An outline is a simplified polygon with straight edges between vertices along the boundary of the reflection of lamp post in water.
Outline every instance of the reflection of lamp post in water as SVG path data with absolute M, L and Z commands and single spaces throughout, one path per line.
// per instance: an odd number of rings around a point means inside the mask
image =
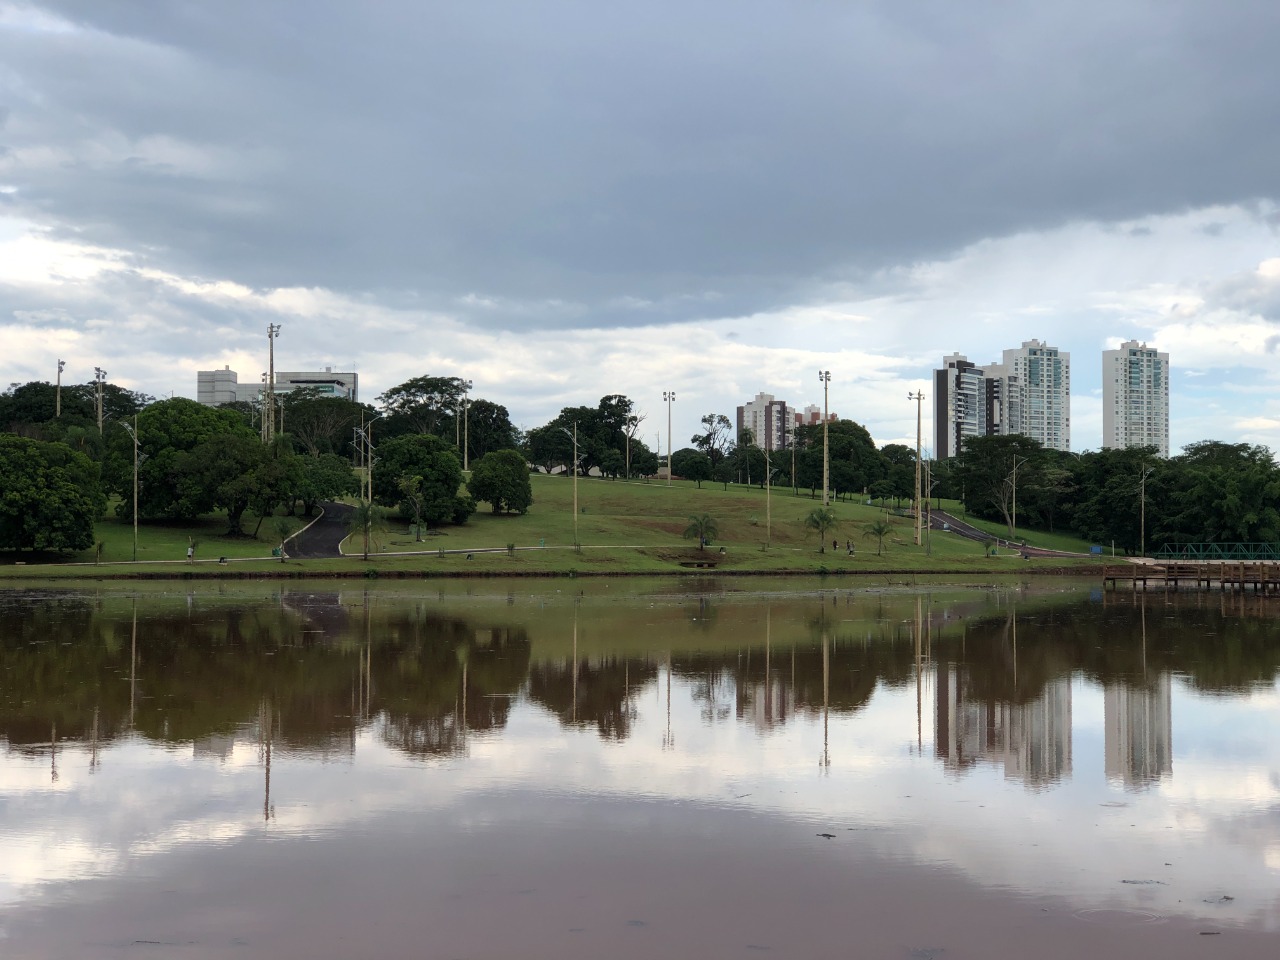
M 666 667 L 666 730 L 663 741 L 663 750 L 672 749 L 674 744 L 671 727 L 671 675 L 672 667 L 670 650 L 668 651 Z
M 922 621 L 921 598 L 917 596 L 914 628 L 914 643 L 917 707 L 917 728 L 918 752 L 922 754 Z
M 578 457 L 578 441 L 577 437 L 578 423 L 575 419 L 572 433 L 566 428 L 560 427 L 561 431 L 571 438 L 573 443 L 573 517 L 574 545 L 576 549 L 580 544 L 578 533 L 578 489 L 577 484 L 579 468 Z
M 825 770 L 830 768 L 829 741 L 829 660 L 830 656 L 828 636 L 824 625 L 822 636 L 823 676 L 823 737 L 824 741 L 821 765 Z

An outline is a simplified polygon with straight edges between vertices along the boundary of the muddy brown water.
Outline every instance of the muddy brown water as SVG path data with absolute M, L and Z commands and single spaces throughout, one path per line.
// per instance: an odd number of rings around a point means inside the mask
M 0 593 L 0 957 L 699 957 L 895 958 L 1266 957 L 1280 954 L 1280 601 L 1227 595 L 1104 595 L 1092 585 L 842 587 L 692 578 L 686 581 L 344 584 L 74 587 Z

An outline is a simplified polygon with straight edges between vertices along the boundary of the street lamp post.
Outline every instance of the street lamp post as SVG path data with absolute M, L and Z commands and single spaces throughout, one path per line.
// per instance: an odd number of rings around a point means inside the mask
M 57 371 L 55 401 L 55 417 L 60 419 L 61 405 L 60 401 L 61 389 L 61 375 L 65 366 L 65 361 L 59 359 L 57 362 Z
M 1026 463 L 1028 458 L 1024 457 L 1020 458 L 1016 455 L 1013 456 L 1013 467 L 1011 473 L 1011 521 L 1013 529 L 1013 536 L 1017 536 L 1016 515 L 1016 479 L 1018 467 L 1022 464 Z
M 829 506 L 829 453 L 828 430 L 828 402 L 829 384 L 831 375 L 829 370 L 819 371 L 818 376 L 824 387 L 823 425 L 823 507 Z
M 764 451 L 766 462 L 765 482 L 766 490 L 766 550 L 771 546 L 771 471 L 769 452 L 769 448 L 770 444 L 766 443 Z
M 133 427 L 126 422 L 121 423 L 132 437 L 134 450 L 133 469 L 133 562 L 137 562 L 138 530 L 138 503 L 139 481 L 139 453 L 138 418 L 135 412 Z
M 373 467 L 375 462 L 374 447 L 372 440 L 372 424 L 383 417 L 379 415 L 363 423 L 361 427 L 357 429 L 357 433 L 362 443 L 362 449 L 365 455 L 366 467 L 367 496 L 364 497 L 365 507 L 363 538 L 364 546 L 364 560 L 368 559 L 371 528 L 373 480 Z
M 667 485 L 671 487 L 672 481 L 672 440 L 671 427 L 672 405 L 676 398 L 674 391 L 663 391 L 663 398 L 668 407 L 668 454 L 667 458 L 668 476 Z
M 1144 467 L 1140 479 L 1140 500 L 1141 504 L 1140 517 L 1140 548 L 1141 556 L 1146 557 L 1145 544 L 1145 486 L 1147 478 L 1155 469 L 1151 467 Z
M 463 400 L 463 466 L 464 472 L 469 471 L 469 409 L 470 405 L 469 392 L 473 385 L 473 380 L 464 381 L 465 390 Z
M 99 367 L 95 367 L 95 371 L 97 418 L 97 424 L 100 435 L 104 425 L 104 416 L 103 389 L 107 373 L 106 371 Z
M 922 542 L 921 529 L 922 514 L 920 498 L 921 492 L 921 424 L 923 391 L 917 391 L 908 393 L 909 399 L 914 399 L 917 403 L 917 438 L 915 464 L 914 495 L 915 521 L 915 545 L 920 546 Z
M 269 365 L 267 377 L 267 403 L 266 407 L 269 412 L 264 415 L 264 442 L 270 444 L 275 434 L 276 418 L 274 372 L 274 340 L 279 336 L 280 324 L 269 324 L 268 328 L 269 350 Z
M 578 477 L 578 441 L 577 436 L 578 422 L 574 420 L 574 428 L 571 434 L 566 428 L 559 428 L 573 440 L 573 516 L 574 544 L 575 548 L 580 545 L 578 533 L 578 489 L 577 485 Z

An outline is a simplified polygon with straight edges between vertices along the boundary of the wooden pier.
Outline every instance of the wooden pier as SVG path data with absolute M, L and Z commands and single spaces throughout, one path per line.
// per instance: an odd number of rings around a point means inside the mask
M 1128 583 L 1135 592 L 1140 586 L 1144 591 L 1153 587 L 1176 591 L 1180 589 L 1238 591 L 1249 589 L 1259 593 L 1280 592 L 1280 561 L 1217 561 L 1196 563 L 1179 562 L 1107 564 L 1103 573 L 1104 588 L 1118 589 L 1120 583 Z

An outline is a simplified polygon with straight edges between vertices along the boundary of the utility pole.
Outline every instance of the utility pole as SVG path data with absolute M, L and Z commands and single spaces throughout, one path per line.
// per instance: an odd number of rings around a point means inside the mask
M 65 361 L 59 359 L 57 362 L 57 372 L 55 402 L 55 417 L 60 419 L 61 407 L 60 399 L 61 393 L 61 375 L 65 366 Z
M 823 419 L 823 507 L 829 506 L 829 477 L 828 402 L 829 383 L 831 375 L 829 370 L 819 371 L 818 377 L 823 384 L 824 392 Z
M 99 367 L 95 367 L 96 396 L 97 416 L 97 424 L 100 434 L 102 433 L 104 424 L 104 415 L 103 388 L 107 374 L 106 371 Z
M 915 464 L 914 495 L 915 521 L 914 543 L 919 547 L 922 543 L 921 478 L 921 426 L 923 391 L 917 391 L 908 393 L 909 399 L 914 399 L 917 403 L 917 438 Z
M 1015 454 L 1013 458 L 1013 468 L 1011 474 L 1011 519 L 1013 530 L 1012 536 L 1017 537 L 1016 516 L 1016 477 L 1018 467 L 1023 463 L 1028 462 L 1026 457 L 1020 458 Z
M 269 350 L 269 363 L 267 387 L 268 412 L 264 417 L 266 424 L 265 428 L 264 441 L 269 445 L 274 438 L 276 423 L 275 390 L 274 377 L 274 340 L 279 336 L 280 324 L 269 324 L 268 328 Z
M 134 452 L 133 479 L 133 562 L 137 562 L 138 528 L 139 451 L 138 416 L 135 412 L 133 425 L 131 429 L 127 422 L 122 424 L 129 432 L 133 441 Z
M 571 434 L 566 428 L 559 428 L 573 440 L 573 462 L 572 466 L 573 488 L 573 516 L 574 544 L 575 548 L 579 546 L 578 527 L 578 489 L 577 485 L 578 475 L 578 421 L 574 421 L 574 428 Z
M 674 391 L 663 391 L 663 398 L 668 407 L 668 453 L 667 460 L 668 474 L 667 485 L 671 487 L 672 481 L 672 436 L 671 432 L 672 414 L 672 404 L 675 400 L 676 396 Z
M 1148 476 L 1152 473 L 1154 468 L 1144 466 L 1140 479 L 1141 518 L 1140 523 L 1140 546 L 1141 556 L 1146 557 L 1145 542 L 1145 484 Z

